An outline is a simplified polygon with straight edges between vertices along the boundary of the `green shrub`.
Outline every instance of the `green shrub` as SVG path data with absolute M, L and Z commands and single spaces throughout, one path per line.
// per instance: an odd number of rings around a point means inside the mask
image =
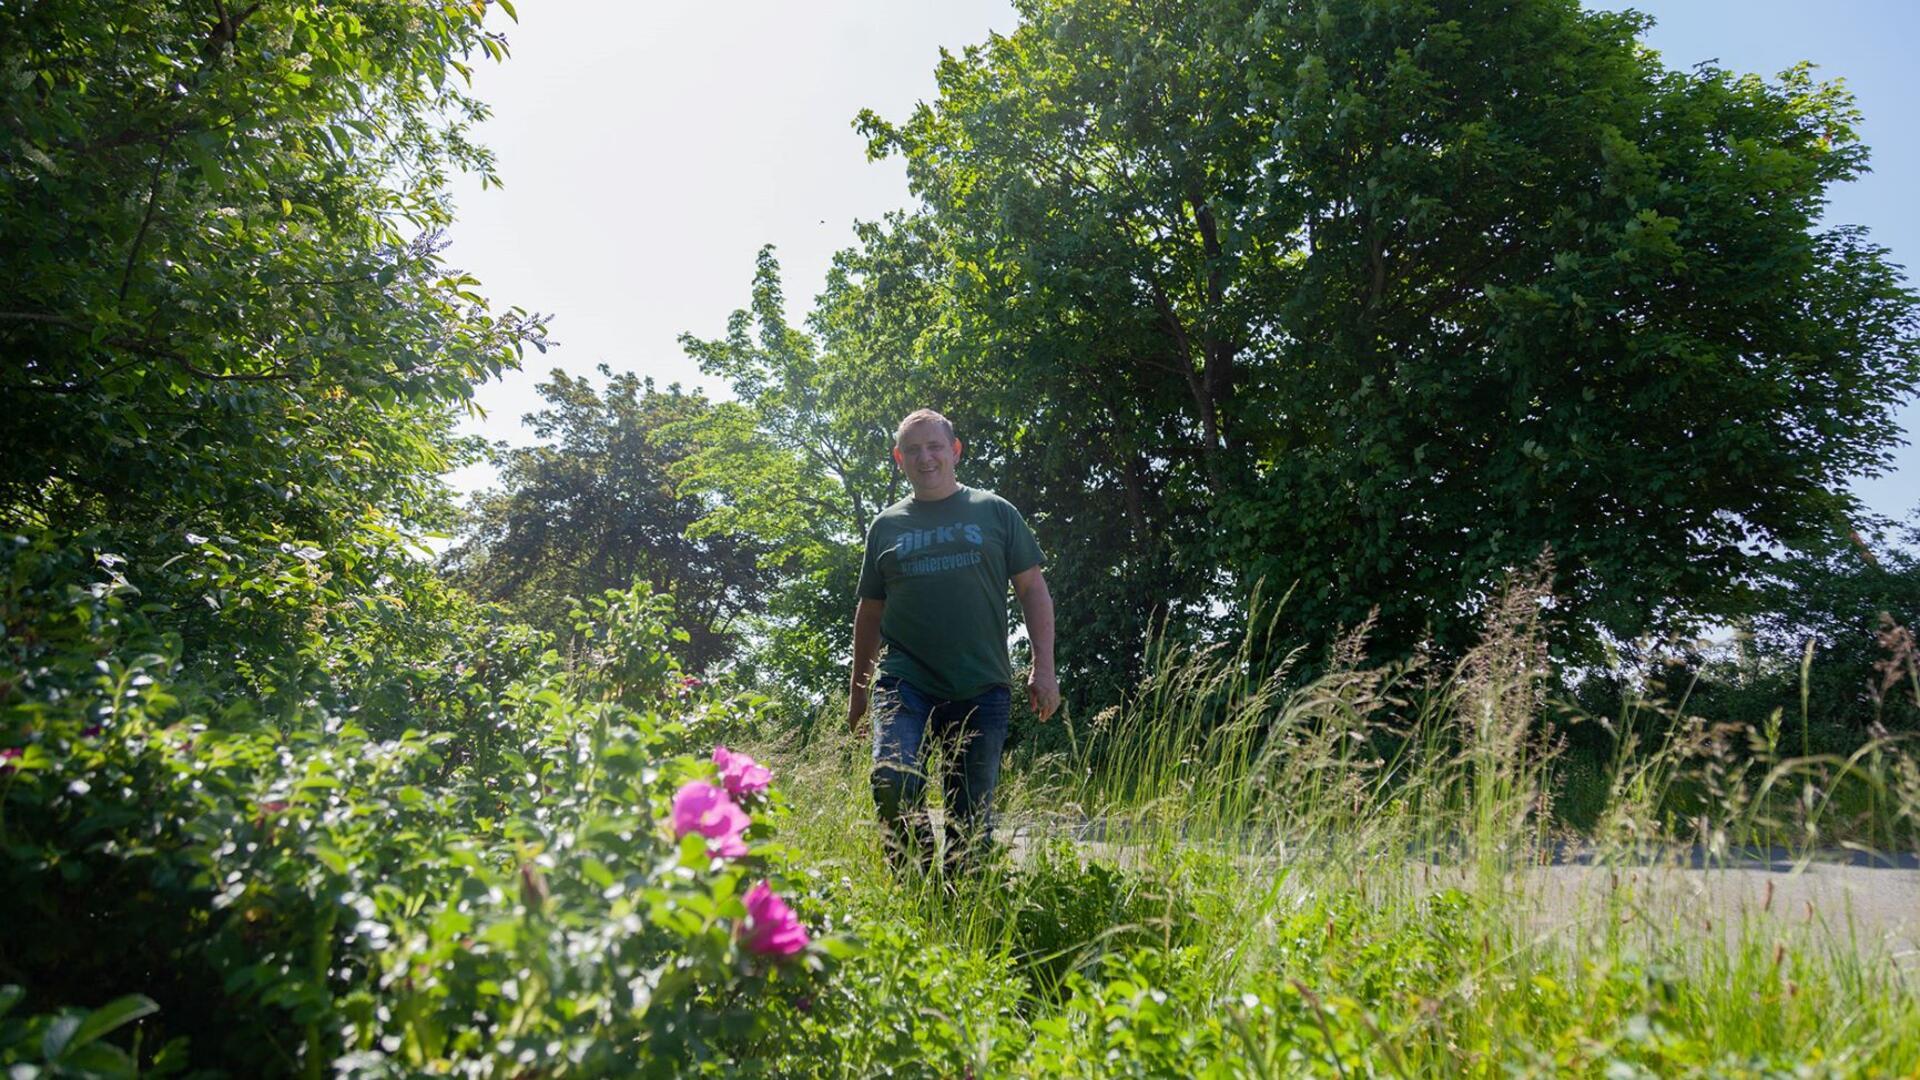
M 471 667 L 444 686 L 413 689 L 440 730 L 397 730 L 404 709 L 334 710 L 318 700 L 270 717 L 230 688 L 195 679 L 114 567 L 96 589 L 41 572 L 72 553 L 26 542 L 13 546 L 0 748 L 9 751 L 0 784 L 0 924 L 34 929 L 0 940 L 0 965 L 25 983 L 26 1008 L 45 1014 L 135 991 L 159 1005 L 137 1036 L 150 1048 L 184 1038 L 187 1061 L 242 1074 L 412 1075 L 424 1071 L 601 1075 L 676 1071 L 683 1061 L 733 1062 L 765 1035 L 769 1001 L 800 992 L 846 943 L 828 938 L 786 964 L 753 955 L 740 941 L 744 892 L 759 878 L 806 880 L 766 843 L 783 807 L 777 794 L 759 799 L 746 858 L 715 860 L 700 837 L 673 838 L 668 805 L 682 782 L 711 777 L 705 718 L 723 705 L 697 697 L 662 650 L 664 608 L 642 588 L 601 598 L 582 630 L 608 649 L 571 667 L 554 655 L 496 658 L 517 676 L 496 688 Z M 312 646 L 350 652 L 365 643 L 351 639 Z M 384 687 L 395 668 L 373 663 L 371 677 Z
M 1126 954 L 1146 946 L 1170 948 L 1185 944 L 1191 927 L 1185 901 L 1172 886 L 1145 876 L 1128 873 L 1100 861 L 1085 859 L 1070 841 L 1060 840 L 1038 846 L 1008 882 L 1012 909 L 1008 947 L 1035 997 L 1056 1002 L 1065 992 L 1068 975 L 1098 973 L 1107 957 Z
M 761 1067 L 766 1075 L 784 1077 L 894 1076 L 938 1077 L 1002 1075 L 1021 1054 L 1024 1042 L 1019 1011 L 1030 986 L 1007 956 L 957 948 L 929 937 L 897 919 L 858 919 L 856 926 L 863 947 L 812 993 L 775 1002 L 768 1022 L 773 1032 Z
M 91 1011 L 70 1008 L 53 1014 L 15 1018 L 9 1014 L 25 994 L 17 985 L 0 986 L 0 1062 L 12 1077 L 40 1075 L 125 1078 L 165 1076 L 177 1071 L 184 1064 L 179 1059 L 184 1042 L 177 1042 L 153 1055 L 152 1063 L 143 1070 L 138 1064 L 138 1048 L 131 1054 L 103 1040 L 106 1035 L 157 1010 L 155 1003 L 140 995 L 127 995 Z

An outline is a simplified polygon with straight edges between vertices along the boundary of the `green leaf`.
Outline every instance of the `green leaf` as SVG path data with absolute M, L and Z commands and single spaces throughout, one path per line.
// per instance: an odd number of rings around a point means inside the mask
M 141 994 L 130 994 L 114 1000 L 88 1014 L 82 1024 L 72 1033 L 68 1046 L 69 1051 L 86 1045 L 126 1024 L 157 1012 L 160 1006 L 152 1000 Z
M 583 859 L 580 865 L 582 875 L 595 885 L 604 888 L 612 885 L 615 879 L 610 869 L 600 860 L 592 858 Z
M 197 168 L 203 180 L 216 188 L 220 186 L 223 179 L 221 164 L 210 146 L 211 138 L 204 136 L 198 136 L 187 139 L 179 144 L 187 160 Z
M 336 849 L 326 844 L 315 844 L 310 846 L 308 851 L 333 873 L 343 875 L 347 873 L 349 865 L 344 855 Z
M 30 143 L 18 143 L 21 152 L 26 158 L 48 173 L 57 176 L 62 175 L 62 169 L 42 149 Z
M 42 1037 L 41 1048 L 42 1056 L 50 1062 L 57 1061 L 61 1058 L 74 1034 L 78 1031 L 84 1020 L 84 1016 L 76 1011 L 55 1016 L 49 1023 Z

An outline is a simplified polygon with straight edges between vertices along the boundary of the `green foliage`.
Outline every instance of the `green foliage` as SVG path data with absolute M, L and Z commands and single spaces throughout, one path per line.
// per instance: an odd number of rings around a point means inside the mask
M 450 520 L 440 474 L 465 453 L 450 428 L 476 383 L 518 363 L 524 345 L 544 346 L 541 322 L 517 310 L 492 315 L 467 276 L 442 264 L 437 233 L 451 218 L 443 193 L 450 168 L 492 173 L 491 158 L 465 137 L 485 109 L 464 90 L 470 54 L 505 55 L 502 36 L 481 26 L 484 4 L 428 10 L 397 0 L 186 7 L 163 3 L 61 1 L 0 12 L 0 275 L 0 348 L 10 359 L 0 378 L 11 416 L 0 437 L 0 528 L 66 534 L 104 559 L 144 565 L 142 602 L 164 606 L 193 668 L 241 683 L 275 711 L 311 698 L 323 658 L 301 655 L 316 630 L 395 618 L 418 574 L 415 535 Z
M 505 604 L 534 625 L 566 638 L 578 600 L 645 581 L 658 593 L 672 593 L 687 637 L 681 652 L 697 671 L 732 656 L 740 638 L 736 621 L 760 608 L 765 582 L 756 560 L 767 545 L 743 528 L 690 534 L 691 527 L 714 510 L 710 501 L 677 485 L 673 475 L 691 456 L 710 451 L 687 436 L 724 409 L 674 386 L 663 392 L 632 374 L 613 375 L 603 364 L 604 392 L 557 369 L 538 389 L 550 407 L 526 418 L 539 444 L 498 451 L 502 487 L 476 496 L 463 524 L 463 539 L 441 559 L 452 580 L 477 596 Z
M 1402 651 L 1429 631 L 1451 650 L 1471 640 L 1476 611 L 1507 568 L 1556 552 L 1562 648 L 1586 647 L 1601 629 L 1625 639 L 1752 611 L 1752 587 L 1778 567 L 1769 544 L 1800 545 L 1858 509 L 1845 480 L 1884 466 L 1899 432 L 1891 411 L 1920 375 L 1913 292 L 1858 229 L 1817 227 L 1826 191 L 1865 167 L 1851 98 L 1798 67 L 1771 82 L 1707 67 L 1675 73 L 1634 43 L 1642 16 L 1581 10 L 1575 0 L 1533 0 L 1497 8 L 1429 0 L 1296 6 L 1200 2 L 1139 8 L 1093 0 L 1035 0 L 1016 31 L 942 60 L 937 98 L 897 125 L 863 114 L 873 154 L 900 154 L 936 228 L 985 383 L 1023 399 L 1008 475 L 1033 474 L 1031 506 L 1073 514 L 1071 535 L 1105 537 L 1101 556 L 1056 563 L 1062 584 L 1108 574 L 1121 584 L 1078 605 L 1062 594 L 1063 628 L 1086 616 L 1126 628 L 1115 608 L 1147 595 L 1176 613 L 1208 600 L 1235 601 L 1257 581 L 1299 585 L 1294 616 L 1320 642 L 1379 608 L 1375 642 Z
M 883 1040 L 838 1017 L 829 1031 L 858 1050 L 859 1074 L 1060 1076 L 1663 1075 L 1900 1075 L 1920 1062 L 1920 1000 L 1898 960 L 1901 933 L 1885 923 L 1864 924 L 1818 891 L 1789 903 L 1772 895 L 1789 878 L 1739 869 L 1745 844 L 1858 845 L 1882 852 L 1912 851 L 1920 812 L 1920 763 L 1900 744 L 1882 742 L 1850 758 L 1783 759 L 1762 744 L 1779 733 L 1695 720 L 1667 735 L 1623 726 L 1591 832 L 1574 841 L 1547 833 L 1558 741 L 1535 738 L 1546 670 L 1537 582 L 1497 603 L 1505 618 L 1450 676 L 1340 666 L 1292 689 L 1245 678 L 1245 657 L 1210 648 L 1170 651 L 1113 725 L 1117 747 L 1097 759 L 1086 747 L 1005 778 L 995 800 L 1017 829 L 1016 858 L 973 879 L 895 879 L 881 867 L 872 831 L 846 825 L 871 809 L 841 756 L 852 746 L 811 743 L 782 763 L 796 790 L 789 830 L 801 852 L 841 874 L 832 904 L 875 949 L 839 971 L 834 988 L 872 1016 Z M 1869 810 L 1865 824 L 1841 820 L 1851 794 Z M 797 1049 L 800 1075 L 834 1074 L 808 1057 Z M 1681 870 L 1703 853 L 1711 870 Z M 1548 865 L 1568 853 L 1587 865 Z
M 420 535 L 453 519 L 438 475 L 469 451 L 450 431 L 475 386 L 544 344 L 538 318 L 491 314 L 469 278 L 439 260 L 448 169 L 474 169 L 492 183 L 491 158 L 465 137 L 485 109 L 465 91 L 471 53 L 504 56 L 504 37 L 481 26 L 488 6 L 356 0 L 341 4 L 175 6 L 74 0 L 0 12 L 0 272 L 2 389 L 14 414 L 0 444 L 0 924 L 0 968 L 23 989 L 1 994 L 0 1060 L 21 1075 L 169 1073 L 189 1067 L 238 1075 L 679 1074 L 690 1060 L 723 1071 L 764 1035 L 766 1004 L 803 989 L 846 944 L 829 936 L 784 965 L 747 952 L 738 936 L 752 879 L 788 880 L 770 836 L 781 798 L 756 801 L 747 857 L 717 861 L 665 825 L 679 783 L 712 776 L 704 741 L 739 712 L 682 673 L 667 599 L 622 573 L 618 590 L 557 610 L 576 652 L 448 585 L 424 559 Z M 648 397 L 649 426 L 686 418 L 704 403 Z
M 1769 594 L 1764 611 L 1753 622 L 1753 661 L 1736 666 L 1728 692 L 1760 690 L 1745 716 L 1754 717 L 1764 708 L 1783 707 L 1789 716 L 1799 716 L 1803 689 L 1809 726 L 1829 733 L 1824 750 L 1852 746 L 1869 730 L 1920 731 L 1920 687 L 1913 682 L 1915 663 L 1910 629 L 1920 622 L 1920 522 L 1911 517 L 1902 527 L 1870 537 L 1820 546 L 1801 553 L 1788 563 L 1780 586 Z M 1814 645 L 1814 655 L 1805 672 L 1799 670 L 1809 641 Z
M 1360 668 L 1356 637 L 1312 680 L 1287 681 L 1291 652 L 1217 646 L 1259 579 L 1303 581 L 1294 606 L 1314 643 L 1378 605 L 1389 650 L 1432 630 L 1454 647 L 1501 569 L 1552 544 L 1565 571 L 1555 605 L 1572 642 L 1750 612 L 1768 574 L 1791 585 L 1756 630 L 1773 654 L 1812 633 L 1847 666 L 1869 610 L 1911 617 L 1904 552 L 1864 571 L 1812 543 L 1855 509 L 1843 481 L 1886 462 L 1892 402 L 1915 384 L 1914 297 L 1861 234 L 1813 229 L 1825 190 L 1864 167 L 1849 99 L 1797 69 L 1775 81 L 1667 71 L 1631 43 L 1638 19 L 1537 0 L 1492 9 L 1442 0 L 1273 5 L 1035 0 L 1015 33 L 942 61 L 939 98 L 898 128 L 865 118 L 875 149 L 904 154 L 924 211 L 861 227 L 802 329 L 788 325 L 770 251 L 723 339 L 684 343 L 738 402 L 555 376 L 535 431 L 447 564 L 463 584 L 537 619 L 532 629 L 447 582 L 422 557 L 420 534 L 453 520 L 438 474 L 469 451 L 450 431 L 473 387 L 544 343 L 538 318 L 495 313 L 438 254 L 449 168 L 491 174 L 465 61 L 505 53 L 485 6 L 379 0 L 183 8 L 133 0 L 51 0 L 0 10 L 0 343 L 11 422 L 0 439 L 0 822 L 0 1064 L 16 1075 L 946 1075 L 1619 1074 L 1900 1073 L 1920 1058 L 1912 987 L 1805 934 L 1778 943 L 1657 926 L 1618 888 L 1560 944 L 1539 933 L 1505 883 L 1544 839 L 1556 745 L 1537 740 L 1542 595 L 1524 592 L 1448 680 Z M 871 514 L 900 492 L 885 453 L 897 416 L 928 403 L 955 417 L 969 445 L 968 478 L 1027 505 L 1056 568 L 1063 668 L 1089 698 L 1126 700 L 1025 806 L 1104 816 L 1126 868 L 1055 847 L 965 881 L 894 882 L 862 829 L 868 796 L 832 738 L 806 749 L 835 759 L 748 803 L 747 856 L 722 860 L 669 825 L 675 789 L 713 774 L 707 747 L 761 727 L 754 699 L 727 700 L 685 673 L 750 642 L 749 677 L 807 700 L 835 681 L 857 544 Z M 1920 770 L 1894 744 L 1782 763 L 1778 720 L 1745 737 L 1687 720 L 1646 745 L 1624 724 L 1593 815 L 1599 843 L 1643 844 L 1675 801 L 1712 851 L 1777 832 L 1909 846 L 1920 816 Z M 822 935 L 784 963 L 744 947 L 745 891 L 768 877 Z M 1145 630 L 1162 614 L 1193 632 L 1143 657 Z M 1849 798 L 1864 802 L 1865 832 L 1835 831 Z M 1783 566 L 1767 545 L 1800 545 L 1812 557 Z
M 1019 1047 L 1008 1040 L 1017 1032 L 1023 982 L 1003 957 L 960 949 L 909 928 L 896 919 L 872 918 L 857 921 L 863 948 L 835 972 L 833 979 L 800 1006 L 781 1006 L 772 1023 L 777 1034 L 765 1047 L 764 1066 L 769 1075 L 800 1077 L 897 1075 L 920 1077 L 993 1074 L 984 1063 L 1005 1062 Z
M 466 277 L 441 267 L 431 235 L 449 220 L 440 192 L 449 166 L 491 171 L 490 158 L 463 137 L 485 110 L 449 79 L 470 51 L 500 52 L 500 35 L 482 30 L 480 5 L 421 15 L 412 4 L 372 1 L 343 5 L 260 5 L 191 13 L 168 4 L 43 3 L 4 14 L 0 215 L 7 251 L 0 333 L 10 357 L 5 391 L 18 410 L 7 430 L 0 500 L 10 514 L 75 526 L 88 519 L 164 521 L 212 532 L 221 521 L 325 525 L 413 502 L 448 459 L 449 445 L 435 418 L 509 363 L 539 327 L 518 314 L 489 317 Z
M 769 247 L 758 254 L 749 307 L 731 313 L 725 338 L 707 340 L 683 334 L 682 344 L 706 374 L 727 380 L 737 399 L 684 426 L 683 434 L 696 448 L 677 469 L 684 488 L 712 500 L 691 533 L 696 537 L 753 536 L 763 545 L 761 563 L 775 580 L 763 616 L 750 626 L 757 643 L 745 674 L 799 704 L 802 714 L 845 678 L 853 594 L 862 540 L 872 517 L 906 492 L 889 456 L 897 419 L 921 405 L 961 398 L 926 347 L 943 312 L 924 231 L 903 223 L 894 231 L 863 225 L 867 246 L 839 254 L 806 330 L 787 324 L 778 263 Z M 979 455 L 969 432 L 970 459 Z M 985 401 L 972 407 L 985 415 Z
M 888 388 L 870 382 L 873 358 L 841 355 L 823 350 L 813 336 L 786 324 L 778 263 L 769 247 L 758 255 L 750 308 L 733 312 L 725 339 L 706 341 L 684 334 L 681 342 L 707 374 L 726 379 L 764 437 L 772 456 L 740 458 L 740 463 L 772 471 L 780 461 L 804 467 L 816 483 L 809 489 L 788 489 L 778 485 L 756 499 L 740 484 L 741 503 L 724 508 L 715 526 L 749 521 L 789 545 L 804 543 L 807 517 L 826 517 L 815 527 L 841 537 L 862 535 L 870 516 L 892 501 L 901 486 L 886 457 L 892 433 L 879 400 Z M 783 545 L 774 549 L 775 556 L 805 553 Z M 693 469 L 693 476 L 715 477 L 715 468 Z
M 0 781 L 0 922 L 36 930 L 0 941 L 0 966 L 24 980 L 32 1009 L 99 1000 L 103 988 L 137 989 L 159 1005 L 144 1031 L 174 1059 L 251 1075 L 317 1073 L 330 1064 L 363 1075 L 414 1075 L 424 1070 L 673 1074 L 685 1060 L 735 1061 L 765 1031 L 765 1001 L 799 992 L 842 945 L 829 939 L 785 967 L 746 953 L 735 934 L 747 885 L 783 867 L 768 838 L 783 809 L 778 795 L 758 807 L 746 859 L 714 861 L 701 842 L 677 843 L 665 825 L 673 790 L 712 771 L 699 755 L 711 723 L 666 651 L 665 608 L 642 587 L 598 600 L 580 627 L 596 648 L 574 669 L 555 656 L 495 656 L 497 682 L 470 667 L 423 698 L 453 697 L 458 730 L 376 732 L 400 719 L 377 712 L 378 693 L 347 694 L 363 706 L 336 713 L 313 705 L 291 720 L 263 723 L 244 700 L 189 681 L 141 613 L 129 609 L 130 583 L 92 590 L 61 584 L 56 597 L 16 596 L 10 605 L 0 739 L 11 753 Z M 98 1037 L 118 1014 L 110 1004 L 75 1031 L 67 1013 L 0 1038 L 0 1054 L 31 1035 L 44 1039 L 46 1063 L 82 1066 L 80 1036 Z M 85 1062 L 121 1061 L 120 1051 L 101 1044 Z
M 1567 696 L 1586 712 L 1611 719 L 1628 715 L 1636 699 L 1657 699 L 1663 706 L 1643 716 L 1647 726 L 1659 731 L 1676 726 L 1680 713 L 1726 718 L 1760 729 L 1775 727 L 1780 752 L 1847 754 L 1879 737 L 1906 735 L 1920 729 L 1920 693 L 1916 693 L 1920 658 L 1910 629 L 1920 618 L 1920 560 L 1914 545 L 1920 536 L 1911 520 L 1901 529 L 1810 547 L 1785 559 L 1779 579 L 1764 592 L 1763 612 L 1737 626 L 1731 642 L 1639 643 L 1622 651 L 1619 665 L 1586 672 Z M 1571 731 L 1580 760 L 1567 763 L 1578 776 L 1612 751 L 1601 725 L 1584 725 Z
M 1128 875 L 1098 861 L 1083 861 L 1071 844 L 1061 841 L 1034 851 L 1010 890 L 1017 900 L 1010 928 L 1013 960 L 1040 997 L 1063 993 L 1069 974 L 1097 975 L 1107 957 L 1124 956 L 1148 942 L 1170 949 L 1184 945 L 1192 926 L 1180 891 Z
M 969 447 L 964 475 L 1025 507 L 1049 556 L 1064 685 L 1084 716 L 1116 701 L 1145 671 L 1141 645 L 1153 632 L 1216 641 L 1260 586 L 1294 588 L 1287 619 L 1315 647 L 1370 617 L 1375 650 L 1404 655 L 1426 637 L 1457 656 L 1504 572 L 1553 551 L 1557 650 L 1595 662 L 1601 641 L 1659 637 L 1757 613 L 1859 510 L 1846 481 L 1885 466 L 1898 433 L 1891 409 L 1920 379 L 1915 294 L 1860 230 L 1818 227 L 1826 192 L 1866 166 L 1851 98 L 1798 67 L 1770 81 L 1707 67 L 1676 73 L 1634 43 L 1644 18 L 1540 0 L 1498 10 L 1428 0 L 1283 9 L 1252 3 L 1183 3 L 1144 10 L 1093 0 L 1028 3 L 1017 31 L 941 61 L 938 97 L 898 124 L 863 113 L 871 153 L 901 155 L 922 207 L 861 228 L 800 330 L 786 322 L 776 262 L 762 251 L 751 299 L 720 340 L 683 339 L 704 370 L 729 380 L 740 401 L 710 419 L 682 475 L 720 500 L 699 531 L 749 530 L 772 545 L 767 564 L 780 583 L 755 634 L 758 677 L 813 703 L 839 681 L 852 547 L 894 481 L 884 459 L 890 423 L 911 407 L 931 403 L 955 418 Z M 1065 750 L 1060 729 L 1039 730 L 1032 749 Z
M 127 995 L 91 1011 L 66 1009 L 56 1014 L 13 1019 L 7 1016 L 25 994 L 18 985 L 0 986 L 0 1064 L 10 1065 L 9 1076 L 36 1075 L 136 1078 L 144 1072 L 136 1065 L 136 1057 L 101 1039 L 119 1028 L 157 1011 L 157 1004 L 141 995 Z M 175 1070 L 178 1046 L 155 1055 L 153 1067 L 144 1071 L 147 1076 L 164 1076 Z

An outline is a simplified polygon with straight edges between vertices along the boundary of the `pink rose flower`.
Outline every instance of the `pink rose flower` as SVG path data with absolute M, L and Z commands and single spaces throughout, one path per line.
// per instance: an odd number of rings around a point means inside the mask
M 751 823 L 748 815 L 737 806 L 722 788 L 700 781 L 693 781 L 682 786 L 673 798 L 672 817 L 676 838 L 696 833 L 709 839 L 709 853 L 724 857 L 737 857 L 747 854 L 747 848 L 739 834 Z
M 767 788 L 771 779 L 770 771 L 746 754 L 729 751 L 723 744 L 715 747 L 713 755 L 714 764 L 718 767 L 723 785 L 729 794 L 740 797 L 760 792 Z
M 799 952 L 807 946 L 810 940 L 806 930 L 787 903 L 772 891 L 768 884 L 763 881 L 751 887 L 744 899 L 748 915 L 741 929 L 742 945 L 750 951 L 766 955 L 787 956 Z

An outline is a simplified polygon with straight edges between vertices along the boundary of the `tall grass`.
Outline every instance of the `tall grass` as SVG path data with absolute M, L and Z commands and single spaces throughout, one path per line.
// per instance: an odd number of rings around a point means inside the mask
M 1408 1076 L 1492 1072 L 1506 1066 L 1579 1074 L 1634 1055 L 1657 1072 L 1716 1069 L 1738 1075 L 1762 1062 L 1806 1062 L 1827 1075 L 1905 1074 L 1920 1067 L 1920 962 L 1909 952 L 1920 937 L 1920 903 L 1900 939 L 1883 937 L 1887 920 L 1856 921 L 1843 890 L 1815 872 L 1818 857 L 1845 850 L 1920 851 L 1920 770 L 1910 744 L 1878 737 L 1847 757 L 1782 753 L 1779 716 L 1757 729 L 1703 720 L 1651 699 L 1604 719 L 1616 751 L 1602 767 L 1603 800 L 1591 829 L 1575 835 L 1553 813 L 1564 744 L 1550 724 L 1543 619 L 1549 589 L 1544 568 L 1510 586 L 1490 609 L 1480 645 L 1444 671 L 1420 659 L 1383 668 L 1366 664 L 1364 625 L 1338 644 L 1314 678 L 1299 678 L 1300 653 L 1276 649 L 1273 611 L 1232 642 L 1191 645 L 1163 635 L 1149 644 L 1147 674 L 1125 704 L 1069 730 L 1071 750 L 1004 776 L 997 802 L 1010 864 L 957 882 L 893 878 L 879 856 L 862 739 L 850 736 L 769 750 L 784 766 L 795 809 L 784 833 L 874 919 L 896 920 L 955 950 L 1006 959 L 1033 982 L 1030 1016 L 1043 1017 L 1073 972 L 1097 973 L 1101 959 L 1127 949 L 1177 950 L 1198 981 L 1220 993 L 1279 982 L 1298 996 L 1326 1046 L 1289 1059 L 1298 1068 L 1344 1071 L 1339 1023 L 1375 1068 Z M 1755 848 L 1783 848 L 1794 874 L 1751 869 Z M 1920 885 L 1895 872 L 1881 881 L 1920 900 Z M 1088 884 L 1076 862 L 1121 867 Z

